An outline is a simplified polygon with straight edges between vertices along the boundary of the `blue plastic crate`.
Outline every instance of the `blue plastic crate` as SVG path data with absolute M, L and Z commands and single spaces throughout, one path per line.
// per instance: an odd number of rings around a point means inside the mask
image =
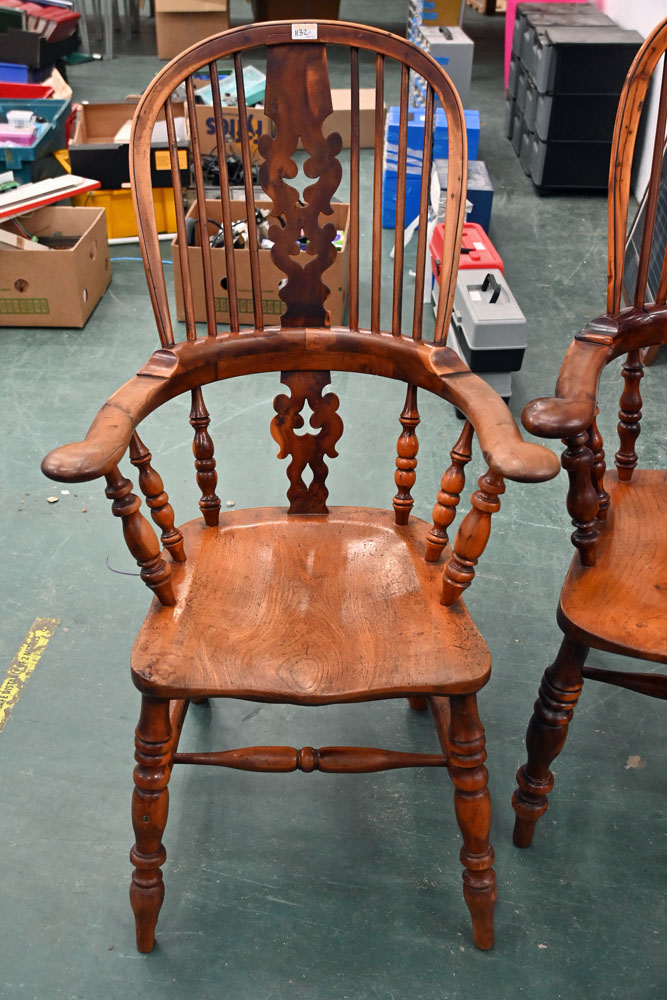
M 33 162 L 58 149 L 64 148 L 66 144 L 66 122 L 71 105 L 69 100 L 41 99 L 25 100 L 3 99 L 0 103 L 0 114 L 4 117 L 7 111 L 15 109 L 29 110 L 45 121 L 40 124 L 38 134 L 31 146 L 9 146 L 0 144 L 0 170 L 13 170 L 16 180 L 26 183 L 34 179 Z
M 40 83 L 51 74 L 53 67 L 47 66 L 40 69 L 36 69 L 24 64 L 14 63 L 0 62 L 0 81 L 4 82 L 21 83 Z
M 425 109 L 421 107 L 411 107 L 408 111 L 408 145 L 409 155 L 422 156 L 425 122 Z M 448 154 L 448 138 L 447 121 L 444 109 L 436 107 L 433 152 L 433 158 L 446 158 Z M 464 110 L 468 144 L 468 155 L 470 159 L 477 159 L 480 130 L 480 116 L 478 110 Z M 400 115 L 400 107 L 389 107 L 387 114 L 385 136 L 386 147 L 390 152 L 398 150 Z
M 425 109 L 409 108 L 405 222 L 406 226 L 419 214 L 425 118 Z M 388 111 L 386 124 L 383 172 L 382 228 L 393 228 L 396 224 L 396 203 L 400 109 L 392 106 Z M 443 109 L 436 109 L 433 151 L 433 159 L 446 159 L 448 155 L 448 134 L 446 116 Z M 470 160 L 476 160 L 479 145 L 480 119 L 478 110 L 464 111 L 468 141 L 468 153 Z

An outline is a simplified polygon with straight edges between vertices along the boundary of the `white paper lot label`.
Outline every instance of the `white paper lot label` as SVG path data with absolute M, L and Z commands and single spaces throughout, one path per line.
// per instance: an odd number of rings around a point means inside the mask
M 317 39 L 317 23 L 292 23 L 292 40 L 313 40 Z

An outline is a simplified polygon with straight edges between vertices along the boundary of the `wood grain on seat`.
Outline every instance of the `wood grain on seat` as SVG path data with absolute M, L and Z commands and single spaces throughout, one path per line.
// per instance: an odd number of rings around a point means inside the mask
M 667 662 L 667 471 L 636 470 L 631 483 L 619 481 L 616 471 L 606 473 L 605 486 L 611 498 L 607 519 L 599 523 L 600 536 L 595 567 L 582 566 L 578 554 L 574 557 L 561 594 L 559 622 L 568 635 L 589 646 L 662 663 Z
M 428 525 L 414 517 L 406 527 L 397 526 L 389 511 L 335 508 L 326 516 L 291 517 L 282 509 L 237 510 L 224 516 L 215 532 L 198 519 L 181 527 L 188 556 L 188 563 L 171 565 L 177 605 L 165 608 L 155 599 L 131 654 L 136 686 L 163 697 L 190 697 L 202 693 L 307 704 L 321 704 L 419 692 L 435 694 L 466 693 L 484 685 L 490 670 L 489 650 L 461 602 L 449 609 L 440 605 L 442 567 L 423 560 Z

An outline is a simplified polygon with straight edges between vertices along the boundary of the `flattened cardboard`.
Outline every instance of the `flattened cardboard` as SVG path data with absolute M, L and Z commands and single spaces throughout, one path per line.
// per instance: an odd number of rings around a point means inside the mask
M 333 214 L 326 219 L 345 233 L 341 250 L 337 252 L 335 262 L 323 275 L 323 282 L 331 290 L 324 306 L 329 310 L 331 326 L 342 325 L 349 282 L 349 250 L 347 239 L 349 220 L 349 204 L 332 203 Z M 287 307 L 278 294 L 278 287 L 285 277 L 272 261 L 270 249 L 259 249 L 262 301 L 266 326 L 279 325 L 280 317 Z M 250 271 L 249 250 L 234 250 L 238 291 L 239 320 L 242 325 L 254 326 L 253 299 Z M 213 248 L 211 253 L 217 323 L 225 325 L 229 323 L 229 302 L 227 290 L 225 255 L 225 248 Z M 195 307 L 196 322 L 205 322 L 206 316 L 202 259 L 200 246 L 193 246 L 188 249 Z M 172 243 L 172 256 L 178 320 L 185 319 L 177 236 Z M 231 201 L 232 220 L 244 219 L 248 213 L 244 201 Z M 221 201 L 207 201 L 207 218 L 216 221 L 221 220 Z M 188 218 L 199 219 L 199 214 L 195 203 L 188 212 Z M 257 208 L 270 208 L 272 202 L 257 200 Z M 304 251 L 304 263 L 309 259 Z
M 111 272 L 104 209 L 95 208 L 48 206 L 22 218 L 22 223 L 31 235 L 51 235 L 80 236 L 78 242 L 70 249 L 50 250 L 46 253 L 36 253 L 19 250 L 0 250 L 0 326 L 25 327 L 83 327 L 110 283 Z

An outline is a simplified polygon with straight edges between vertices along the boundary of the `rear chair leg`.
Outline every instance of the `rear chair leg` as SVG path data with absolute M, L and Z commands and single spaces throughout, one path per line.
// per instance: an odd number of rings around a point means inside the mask
M 415 711 L 425 711 L 428 707 L 428 699 L 424 696 L 420 696 L 416 695 L 414 696 L 409 696 L 407 700 L 408 700 L 410 707 Z
M 137 948 L 140 952 L 149 953 L 153 947 L 158 916 L 164 897 L 164 888 L 161 867 L 166 859 L 166 852 L 161 841 L 167 818 L 168 806 L 168 784 L 171 760 L 170 743 L 169 700 L 159 700 L 143 696 L 140 718 L 135 735 L 135 757 L 137 764 L 134 770 L 134 790 L 132 804 L 132 818 L 136 841 L 130 853 L 130 859 L 134 866 L 130 891 L 130 901 L 135 915 Z
M 464 898 L 471 914 L 475 944 L 481 949 L 490 949 L 494 942 L 493 914 L 497 896 L 495 874 L 493 867 L 494 853 L 489 841 L 491 818 L 491 803 L 487 785 L 488 773 L 484 763 L 486 756 L 484 730 L 478 714 L 475 694 L 453 695 L 449 698 L 451 714 L 448 732 L 441 733 L 442 719 L 437 709 L 438 699 L 432 699 L 433 714 L 442 744 L 448 746 L 450 775 L 455 788 L 455 809 L 463 840 L 463 847 L 460 855 L 463 866 Z
M 554 780 L 550 766 L 565 744 L 569 725 L 583 685 L 582 670 L 589 648 L 564 638 L 554 663 L 545 671 L 526 735 L 528 761 L 517 772 L 518 786 L 513 795 L 512 802 L 516 815 L 513 840 L 517 847 L 528 847 L 531 843 L 536 823 L 548 808 L 547 796 L 553 788 Z

